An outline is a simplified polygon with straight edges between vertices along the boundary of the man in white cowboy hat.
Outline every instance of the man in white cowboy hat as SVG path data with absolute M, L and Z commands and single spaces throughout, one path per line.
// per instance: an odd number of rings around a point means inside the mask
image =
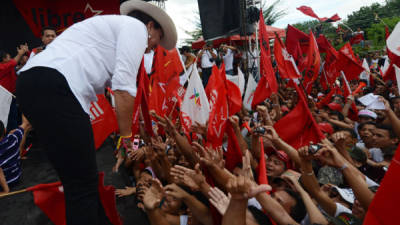
M 133 106 L 137 90 L 136 79 L 143 56 L 147 48 L 154 48 L 158 43 L 168 50 L 175 47 L 177 40 L 176 28 L 172 20 L 163 10 L 152 4 L 136 0 L 131 0 L 123 3 L 120 8 L 121 15 L 110 15 L 96 16 L 75 24 L 66 30 L 59 36 L 40 54 L 30 60 L 21 70 L 17 83 L 17 99 L 22 111 L 34 127 L 50 161 L 56 170 L 64 187 L 66 206 L 66 219 L 68 225 L 74 224 L 109 224 L 100 201 L 97 185 L 98 177 L 93 136 L 89 115 L 90 102 L 96 101 L 96 94 L 103 93 L 106 87 L 110 86 L 115 94 L 116 111 L 120 134 L 124 148 L 128 147 L 131 134 L 132 114 Z

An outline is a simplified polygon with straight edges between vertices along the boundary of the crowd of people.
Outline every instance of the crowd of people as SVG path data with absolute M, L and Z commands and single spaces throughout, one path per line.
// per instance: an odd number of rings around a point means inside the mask
M 281 79 L 274 63 L 279 90 L 252 110 L 243 109 L 227 121 L 232 126 L 242 153 L 242 163 L 229 171 L 224 164 L 228 138 L 225 133 L 223 144 L 216 149 L 206 145 L 208 124 L 195 124 L 191 127 L 192 139 L 185 135 L 181 121 L 174 121 L 151 112 L 155 137 L 150 137 L 140 122 L 140 133 L 136 134 L 127 141 L 122 139 L 126 152 L 119 150 L 114 171 L 123 170 L 129 174 L 129 186 L 115 190 L 117 198 L 134 198 L 138 207 L 147 214 L 149 223 L 153 225 L 220 224 L 226 225 L 249 224 L 361 224 L 397 149 L 400 135 L 400 95 L 395 81 L 383 82 L 379 69 L 388 59 L 384 52 L 367 56 L 374 83 L 358 79 L 350 83 L 351 94 L 345 98 L 342 93 L 345 84 L 339 80 L 326 90 L 316 81 L 308 98 L 309 109 L 326 138 L 319 143 L 311 143 L 296 149 L 284 141 L 274 129 L 274 124 L 294 109 L 299 100 L 297 91 L 288 85 L 288 79 Z M 214 65 L 225 66 L 226 75 L 237 75 L 239 68 L 254 79 L 259 80 L 259 53 L 253 43 L 247 52 L 241 52 L 240 47 L 223 44 L 216 51 L 211 43 L 207 43 L 195 55 L 187 45 L 181 49 L 181 57 L 186 70 L 198 66 L 204 88 L 206 88 Z M 30 123 L 19 111 L 13 99 L 8 124 L 0 124 L 0 194 L 9 192 L 21 176 L 22 149 L 26 148 L 26 136 L 31 127 Z M 42 33 L 43 45 L 30 51 L 27 45 L 18 46 L 16 55 L 13 59 L 8 53 L 0 52 L 0 85 L 14 94 L 18 71 L 28 61 L 40 54 L 56 37 L 55 29 L 46 26 Z M 152 50 L 147 48 L 144 60 L 146 71 L 150 74 L 153 56 Z M 384 108 L 371 108 L 364 104 L 364 97 L 374 98 Z M 267 182 L 260 182 L 260 174 L 264 169 L 267 175 Z M 368 83 L 361 91 L 355 92 L 362 81 Z M 353 116 L 351 107 L 354 102 L 359 113 Z M 187 85 L 188 77 L 180 80 L 183 86 Z M 338 91 L 326 101 L 333 88 Z

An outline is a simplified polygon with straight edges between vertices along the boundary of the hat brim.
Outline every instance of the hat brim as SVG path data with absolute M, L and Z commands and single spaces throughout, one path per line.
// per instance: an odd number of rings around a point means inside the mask
M 135 0 L 130 0 L 122 3 L 120 7 L 120 12 L 122 15 L 126 15 L 132 11 L 140 11 L 147 14 L 160 24 L 163 32 L 163 36 L 160 42 L 161 46 L 168 50 L 175 48 L 177 41 L 177 33 L 176 28 L 174 23 L 170 17 L 165 11 L 158 7 L 152 4 L 143 1 Z

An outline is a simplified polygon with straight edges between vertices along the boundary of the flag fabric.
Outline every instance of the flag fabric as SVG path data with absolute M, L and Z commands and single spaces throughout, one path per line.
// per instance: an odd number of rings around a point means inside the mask
M 196 67 L 194 67 L 188 83 L 188 85 L 181 106 L 181 112 L 184 116 L 185 120 L 184 124 L 189 128 L 196 122 L 201 123 L 199 124 L 205 125 L 208 120 L 210 111 L 210 106 L 203 85 Z
M 66 225 L 65 207 L 65 203 L 64 190 L 61 182 L 56 182 L 54 183 L 45 184 L 41 184 L 31 187 L 30 187 L 25 190 L 32 192 L 34 198 L 34 202 L 48 217 L 55 225 Z M 122 220 L 121 220 L 116 208 L 115 193 L 114 187 L 110 186 L 104 186 L 104 174 L 102 171 L 99 175 L 99 179 L 98 188 L 101 202 L 108 218 L 113 225 L 122 225 Z
M 319 143 L 323 139 L 325 138 L 318 126 L 309 109 L 307 101 L 305 96 L 300 88 L 293 81 L 289 81 L 296 89 L 298 96 L 298 102 L 295 108 L 282 118 L 273 125 L 275 129 L 279 135 L 284 141 L 292 146 L 297 149 L 303 146 L 309 145 L 309 142 Z
M 400 84 L 399 86 L 400 82 L 400 70 L 395 64 L 394 66 L 395 70 L 396 78 L 397 86 L 400 94 Z
M 293 79 L 300 78 L 301 75 L 292 56 L 288 53 L 281 40 L 279 37 L 275 37 L 274 48 L 274 54 L 275 58 L 279 71 L 280 77 L 283 78 L 289 78 Z
M 351 46 L 350 43 L 346 43 L 339 51 L 346 55 L 354 61 L 356 61 L 357 63 L 358 59 L 355 55 Z
M 364 71 L 364 68 L 356 61 L 358 60 L 355 56 L 349 43 L 348 43 L 342 47 L 339 51 L 339 57 L 336 63 L 337 70 L 342 71 L 345 73 L 347 79 L 351 81 L 351 80 L 358 79 L 360 73 Z
M 337 91 L 337 87 L 336 86 L 332 88 L 331 88 L 330 92 L 320 101 L 316 104 L 317 108 L 321 109 L 324 106 L 330 103 L 331 103 L 333 96 L 336 92 Z
M 358 34 L 353 36 L 350 40 L 350 44 L 352 45 L 357 44 L 364 40 L 365 40 L 364 37 L 365 36 L 361 33 Z
M 324 35 L 320 35 L 317 39 L 317 42 L 319 50 L 322 53 L 326 53 L 325 62 L 329 64 L 333 63 L 338 57 L 338 53 L 334 47 L 333 47 L 329 41 Z
M 2 86 L 0 84 L 0 103 L 1 101 L 0 110 L 0 120 L 3 122 L 4 126 L 7 126 L 9 113 L 12 100 L 12 94 L 6 89 Z
M 137 77 L 138 83 L 137 94 L 135 100 L 133 108 L 132 129 L 132 136 L 133 136 L 139 132 L 139 128 L 140 110 L 141 110 L 143 116 L 145 128 L 146 132 L 151 136 L 153 136 L 153 132 L 152 125 L 149 113 L 148 101 L 149 85 L 149 80 L 144 67 L 143 58 L 141 64 L 138 74 L 138 79 Z
M 388 56 L 390 59 L 391 63 L 396 64 L 396 66 L 400 67 L 400 23 L 397 23 L 395 27 L 390 35 L 387 39 L 386 41 Z
M 366 225 L 384 225 L 397 224 L 398 220 L 398 204 L 400 201 L 400 195 L 398 195 L 398 191 L 400 188 L 400 180 L 398 178 L 400 171 L 400 151 L 398 147 L 390 165 L 381 183 L 379 188 L 374 197 L 374 198 L 368 208 L 363 224 Z
M 65 210 L 65 200 L 63 187 L 60 181 L 55 183 L 45 184 L 40 184 L 26 189 L 32 192 L 34 198 L 34 202 L 48 217 L 55 225 L 66 225 Z
M 231 116 L 235 114 L 241 110 L 242 106 L 242 99 L 240 90 L 238 86 L 233 82 L 228 80 L 226 74 L 225 70 L 225 66 L 222 62 L 220 70 L 218 70 L 219 76 L 222 80 L 225 86 L 225 90 L 227 91 L 227 96 L 228 112 L 228 116 Z
M 158 45 L 155 53 L 153 65 L 153 69 L 151 77 L 151 92 L 149 98 L 149 106 L 150 110 L 153 110 L 160 116 L 170 115 L 175 108 L 177 102 L 176 99 L 177 92 L 180 86 L 180 73 L 183 72 L 183 68 L 178 51 L 175 48 L 169 51 Z
M 321 21 L 321 17 L 320 19 L 315 13 L 311 7 L 305 6 L 301 6 L 296 9 L 300 11 L 304 14 L 317 19 L 320 21 Z
M 269 40 L 266 29 L 264 25 L 264 20 L 263 15 L 261 10 L 260 13 L 259 31 L 260 51 L 260 72 L 261 78 L 256 89 L 254 93 L 252 104 L 252 109 L 261 102 L 267 98 L 273 93 L 277 93 L 278 89 L 278 85 L 276 79 L 274 69 L 273 69 L 270 57 L 271 54 L 269 44 Z
M 265 158 L 264 147 L 264 145 L 262 137 L 259 138 L 260 146 L 260 156 L 258 168 L 258 184 L 268 184 L 267 174 Z
M 341 18 L 336 14 L 332 16 L 329 18 L 324 17 L 322 18 L 318 17 L 315 13 L 311 7 L 305 6 L 300 6 L 300 7 L 296 9 L 300 11 L 304 14 L 317 19 L 321 22 L 335 22 L 341 20 Z
M 238 74 L 233 76 L 227 74 L 226 76 L 227 80 L 228 80 L 236 84 L 240 90 L 242 97 L 244 94 L 244 92 L 245 80 L 243 72 L 238 67 Z
M 386 25 L 385 28 L 385 40 L 387 40 L 390 35 L 390 32 L 388 27 Z
M 97 150 L 101 146 L 107 137 L 113 132 L 118 131 L 118 125 L 115 113 L 111 106 L 107 100 L 104 95 L 97 95 L 97 102 L 92 102 L 91 104 L 89 116 L 90 116 L 91 123 L 94 137 L 95 147 Z
M 317 43 L 315 38 L 312 32 L 310 30 L 309 38 L 310 36 L 310 42 L 307 56 L 305 62 L 305 67 L 306 69 L 304 77 L 303 84 L 308 94 L 309 93 L 311 92 L 312 85 L 314 82 L 318 77 L 320 69 L 321 60 Z
M 370 71 L 368 63 L 366 59 L 364 58 L 362 66 L 364 69 L 364 71 L 360 73 L 360 74 L 359 78 L 367 81 L 368 85 L 370 81 Z
M 290 25 L 288 25 L 287 29 L 285 45 L 288 52 L 288 53 L 292 55 L 296 61 L 301 61 L 303 53 L 303 52 L 307 52 L 309 41 L 309 36 L 303 32 L 294 27 Z M 300 71 L 302 71 L 301 68 Z
M 236 166 L 240 165 L 242 162 L 242 153 L 235 133 L 231 123 L 227 122 L 226 130 L 228 138 L 228 143 L 227 150 L 224 155 L 225 155 L 225 166 L 229 171 L 233 171 L 234 170 Z
M 207 84 L 207 88 L 209 92 L 209 98 L 210 108 L 211 112 L 210 113 L 208 126 L 207 133 L 207 142 L 211 144 L 214 148 L 218 147 L 222 145 L 222 141 L 226 126 L 228 117 L 228 106 L 227 93 L 226 86 L 222 77 L 217 67 L 214 64 L 213 68 L 213 72 L 210 78 L 212 81 Z
M 244 98 L 243 103 L 244 107 L 248 110 L 251 110 L 252 101 L 254 96 L 254 93 L 257 87 L 257 84 L 252 74 L 250 74 L 248 80 L 248 81 Z

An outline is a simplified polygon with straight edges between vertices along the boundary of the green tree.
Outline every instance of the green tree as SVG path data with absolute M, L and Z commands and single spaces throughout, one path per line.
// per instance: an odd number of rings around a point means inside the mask
M 310 20 L 308 21 L 303 22 L 299 23 L 296 23 L 291 26 L 293 26 L 307 34 L 308 34 L 312 29 L 313 33 L 317 33 L 316 31 L 317 27 L 322 25 L 322 29 L 321 30 L 324 35 L 329 38 L 334 38 L 336 35 L 336 28 L 331 24 L 333 23 L 322 23 L 317 20 Z
M 400 20 L 400 17 L 394 17 L 392 18 L 384 18 L 382 19 L 384 23 L 379 23 L 372 24 L 370 28 L 366 29 L 367 35 L 368 35 L 368 39 L 372 41 L 375 50 L 376 49 L 381 49 L 386 45 L 385 32 L 385 27 L 384 22 L 389 28 L 390 32 L 394 27 Z
M 263 12 L 264 21 L 266 25 L 272 25 L 282 18 L 286 15 L 287 15 L 287 11 L 284 9 L 280 9 L 279 11 L 278 7 L 280 3 L 280 0 L 275 0 L 271 5 L 267 5 L 265 1 L 262 6 Z

